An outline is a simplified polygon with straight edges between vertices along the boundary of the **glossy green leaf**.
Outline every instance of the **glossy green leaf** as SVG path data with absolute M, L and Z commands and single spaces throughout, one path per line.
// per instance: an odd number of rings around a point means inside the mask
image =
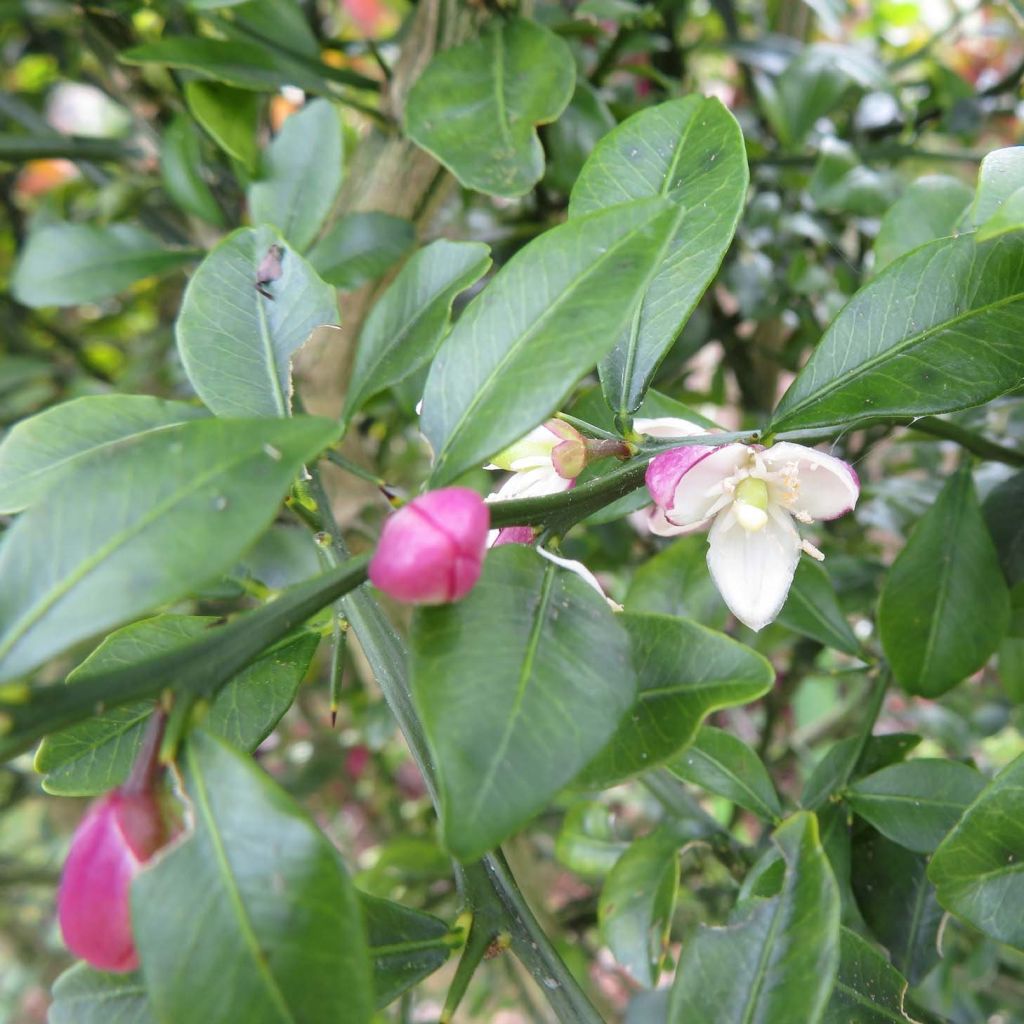
M 786 820 L 774 833 L 772 839 L 784 859 L 785 873 L 777 893 L 746 899 L 736 908 L 728 928 L 702 927 L 683 949 L 670 1002 L 668 1024 L 687 1024 L 691 1021 L 713 1021 L 717 1024 L 775 1024 L 786 1021 L 815 1024 L 821 1021 L 836 975 L 839 958 L 839 895 L 819 839 L 816 818 L 802 811 Z
M 1021 509 L 1024 505 L 1024 471 L 1000 483 L 989 492 L 982 506 L 985 521 L 994 542 L 1004 574 L 1011 588 L 1024 580 L 1024 519 L 1021 515 Z
M 916 852 L 931 853 L 960 818 L 966 808 L 984 788 L 986 780 L 980 772 L 966 765 L 946 760 L 921 758 L 886 767 L 853 783 L 845 793 L 846 800 L 857 813 L 890 839 Z
M 526 194 L 540 179 L 544 170 L 544 154 L 535 126 L 556 120 L 571 99 L 575 81 L 575 61 L 567 43 L 542 25 L 519 17 L 490 19 L 477 39 L 437 54 L 411 89 L 405 107 L 406 135 L 448 167 L 465 187 L 489 194 L 510 197 Z
M 838 602 L 834 586 L 823 566 L 809 559 L 800 559 L 786 603 L 778 617 L 779 622 L 802 634 L 843 652 L 856 656 L 861 655 L 861 648 Z
M 259 150 L 257 136 L 263 100 L 259 94 L 214 82 L 194 80 L 184 83 L 184 93 L 189 109 L 196 121 L 222 150 L 240 163 L 250 173 L 255 172 L 259 162 Z
M 598 757 L 587 768 L 580 781 L 585 785 L 606 785 L 663 762 L 691 742 L 703 718 L 712 711 L 749 702 L 763 696 L 774 682 L 774 670 L 762 656 L 732 639 L 687 620 L 660 615 L 627 613 L 620 616 L 629 633 L 631 654 L 639 689 L 636 701 Z
M 171 686 L 201 697 L 213 694 L 259 655 L 300 626 L 305 620 L 333 601 L 344 596 L 365 581 L 369 556 L 359 556 L 292 588 L 256 610 L 242 614 L 226 625 L 212 628 L 194 642 L 155 657 L 79 681 L 75 686 L 54 685 L 30 688 L 22 685 L 0 688 L 0 760 L 6 760 L 28 749 L 35 741 L 48 734 L 91 717 L 98 703 L 109 709 L 145 698 L 154 698 L 165 688 Z
M 345 405 L 346 421 L 375 393 L 397 383 L 429 361 L 448 328 L 452 304 L 456 296 L 480 278 L 490 266 L 489 248 L 482 243 L 450 241 L 439 239 L 416 253 L 405 265 L 372 310 L 362 329 L 351 375 Z
M 854 840 L 852 855 L 856 868 L 852 873 L 852 882 L 860 912 L 875 938 L 888 950 L 893 966 L 913 984 L 918 984 L 939 960 L 938 937 L 944 912 L 936 899 L 935 890 L 926 876 L 927 859 L 892 842 L 872 830 Z
M 143 278 L 163 274 L 195 259 L 198 254 L 192 250 L 167 248 L 158 238 L 143 229 L 130 224 L 114 224 L 100 227 L 86 224 L 55 223 L 44 225 L 30 232 L 12 273 L 10 284 L 11 293 L 21 304 L 32 307 L 68 306 L 99 301 L 116 295 Z
M 298 250 L 305 250 L 313 242 L 332 207 L 342 184 L 343 168 L 343 137 L 339 113 L 332 103 L 322 98 L 311 101 L 287 119 L 265 152 L 259 179 L 250 186 L 248 193 L 249 215 L 253 224 L 267 223 L 276 227 L 284 238 Z
M 878 617 L 880 639 L 897 681 L 907 692 L 930 697 L 941 695 L 983 665 L 1004 637 L 1009 621 L 1009 595 L 999 564 L 997 554 L 979 508 L 970 472 L 965 468 L 950 477 L 934 504 L 921 518 L 887 576 L 880 599 Z
M 189 118 L 178 114 L 163 133 L 160 146 L 160 166 L 164 190 L 181 209 L 217 227 L 225 226 L 225 217 L 204 176 L 200 147 L 200 137 L 198 131 Z
M 867 774 L 902 760 L 908 752 L 920 743 L 922 737 L 904 732 L 871 737 L 860 755 L 860 739 L 855 736 L 844 739 L 834 744 L 819 761 L 805 784 L 800 803 L 806 810 L 817 810 L 832 796 L 839 793 L 852 776 Z
M 778 405 L 770 426 L 774 430 L 857 424 L 887 417 L 941 413 L 980 404 L 1017 386 L 1024 375 L 1024 348 L 1017 340 L 1024 327 L 1024 235 L 1010 234 L 979 245 L 972 233 L 929 243 L 900 258 L 857 292 L 832 323 L 812 355 Z
M 434 758 L 441 803 L 440 812 L 445 846 L 462 861 L 474 860 L 512 834 L 568 784 L 606 743 L 636 695 L 627 633 L 604 599 L 580 577 L 557 568 L 530 549 L 509 544 L 489 552 L 480 581 L 466 599 L 453 605 L 419 609 L 414 620 L 412 650 L 412 690 Z
M 977 229 L 989 221 L 1003 208 L 1005 203 L 1024 185 L 1024 146 L 999 149 L 989 153 L 981 162 L 974 201 L 969 212 L 969 224 Z
M 22 675 L 77 641 L 138 616 L 160 604 L 179 599 L 228 568 L 271 521 L 288 486 L 300 467 L 337 437 L 337 427 L 329 421 L 305 418 L 291 421 L 240 421 L 194 420 L 137 438 L 108 459 L 103 451 L 82 461 L 57 494 L 23 514 L 6 534 L 0 552 L 0 680 Z
M 937 897 L 942 906 L 994 939 L 1024 950 L 1024 785 L 1024 758 L 1023 754 L 1001 771 L 963 815 L 960 821 L 935 852 L 928 868 L 928 877 L 936 887 Z
M 665 827 L 633 842 L 615 863 L 602 887 L 598 907 L 598 920 L 602 938 L 620 964 L 642 985 L 649 988 L 655 985 L 667 947 L 672 916 L 679 887 L 679 851 L 682 841 L 673 829 Z
M 61 974 L 54 984 L 52 994 L 53 1001 L 49 1009 L 48 1024 L 157 1024 L 157 1018 L 153 1012 L 140 976 L 137 972 L 116 974 L 105 973 L 93 969 L 83 962 L 79 962 Z
M 272 227 L 239 229 L 221 242 L 202 262 L 186 289 L 176 327 L 177 346 L 194 389 L 217 416 L 287 416 L 291 408 L 291 359 L 317 326 L 338 322 L 336 292 L 321 280 L 297 252 L 285 246 Z M 280 275 L 262 286 L 270 297 L 256 289 L 264 260 L 274 261 L 272 246 L 279 248 L 277 263 Z
M 701 727 L 691 743 L 666 766 L 675 775 L 712 793 L 723 796 L 768 821 L 777 822 L 782 818 L 782 809 L 772 781 L 763 763 L 754 751 L 739 738 L 724 730 L 705 725 Z
M 549 125 L 543 134 L 547 159 L 544 177 L 545 185 L 567 194 L 570 192 L 584 164 L 599 140 L 616 125 L 616 120 L 596 89 L 585 80 L 577 80 L 571 101 L 555 122 Z
M 442 486 L 487 459 L 545 419 L 561 403 L 575 384 L 613 345 L 660 262 L 678 211 L 664 200 L 656 198 L 627 203 L 554 227 L 518 251 L 465 311 L 438 352 L 426 384 L 421 428 L 437 454 L 431 485 Z
M 954 233 L 972 199 L 972 190 L 958 179 L 947 175 L 927 175 L 912 182 L 883 216 L 874 245 L 874 273 L 878 273 L 896 259 L 921 245 Z
M 94 795 L 114 788 L 126 780 L 143 739 L 145 725 L 155 704 L 150 699 L 117 707 L 45 738 L 37 751 L 34 766 L 45 778 L 42 784 L 48 792 L 64 795 Z M 279 646 L 250 665 L 219 691 L 203 721 L 204 728 L 242 749 L 252 752 L 267 736 L 290 706 L 318 647 L 318 636 L 307 632 Z M 216 621 L 214 617 L 163 615 L 126 626 L 107 637 L 67 679 L 69 685 L 156 657 L 203 636 Z
M 904 1011 L 904 1001 L 908 983 L 886 960 L 877 950 L 860 936 L 844 927 L 840 933 L 840 964 L 833 992 L 821 1024 L 914 1024 L 914 1019 Z
M 410 221 L 381 212 L 356 212 L 339 219 L 308 253 L 309 262 L 325 281 L 341 289 L 350 290 L 366 282 L 380 277 L 415 245 L 415 229 Z
M 205 410 L 185 403 L 168 401 L 148 396 L 111 394 L 84 397 L 56 405 L 15 425 L 0 443 L 0 513 L 18 512 L 32 504 L 80 465 L 83 460 L 94 457 L 101 451 L 113 456 L 120 445 L 189 420 L 205 417 Z
M 1024 230 L 1024 187 L 1020 187 L 1010 194 L 994 213 L 978 227 L 977 236 L 979 241 L 986 241 L 1008 232 Z
M 582 215 L 628 200 L 657 196 L 668 197 L 680 216 L 673 229 L 670 245 L 632 318 L 601 366 L 602 386 L 610 407 L 624 414 L 637 410 L 654 374 L 717 271 L 731 241 L 747 195 L 748 173 L 743 137 L 733 116 L 717 99 L 692 96 L 658 105 L 633 115 L 601 140 L 581 172 L 570 198 L 570 216 Z
M 391 901 L 359 892 L 359 899 L 373 970 L 375 999 L 378 1009 L 386 1006 L 408 989 L 444 965 L 450 954 L 452 947 L 444 942 L 449 927 L 438 918 Z
M 370 1021 L 373 1008 L 371 969 L 357 896 L 330 841 L 299 806 L 251 760 L 203 732 L 193 732 L 186 746 L 182 765 L 192 813 L 192 832 L 134 879 L 132 890 L 133 927 L 147 989 L 158 1019 L 213 1024 L 318 1024 L 333 1019 L 360 1024 Z

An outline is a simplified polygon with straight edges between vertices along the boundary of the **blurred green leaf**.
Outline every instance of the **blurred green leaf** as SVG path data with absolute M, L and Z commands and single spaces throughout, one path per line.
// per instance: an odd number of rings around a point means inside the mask
M 779 622 L 802 634 L 850 655 L 861 657 L 861 646 L 849 625 L 836 597 L 835 587 L 823 566 L 809 559 L 800 559 L 786 603 L 778 617 Z
M 257 136 L 263 100 L 260 95 L 215 82 L 194 80 L 184 83 L 184 94 L 189 109 L 196 121 L 222 150 L 241 164 L 250 173 L 255 173 L 259 163 L 259 150 Z
M 544 176 L 544 184 L 566 194 L 570 192 L 585 162 L 600 139 L 616 126 L 616 120 L 597 91 L 586 80 L 577 80 L 571 101 L 555 122 L 546 127 L 544 139 L 547 161 Z
M 160 149 L 160 163 L 163 185 L 166 192 L 181 209 L 217 227 L 223 227 L 225 223 L 224 214 L 204 177 L 200 148 L 200 139 L 196 128 L 188 118 L 179 114 L 171 122 L 162 135 Z
M 366 282 L 380 277 L 415 245 L 415 228 L 409 220 L 379 212 L 356 212 L 339 219 L 308 253 L 309 262 L 325 281 L 343 290 L 351 290 Z
M 998 215 L 1010 199 L 1024 184 L 1024 146 L 1015 146 L 995 150 L 986 155 L 979 168 L 975 197 L 968 216 L 970 226 L 980 229 Z M 979 229 L 978 236 L 982 240 L 983 232 Z
M 1024 580 L 1024 517 L 1020 515 L 1024 502 L 1024 471 L 1000 483 L 989 492 L 982 506 L 985 521 L 996 547 L 1001 565 L 1009 585 L 1013 587 Z
M 52 994 L 53 1001 L 49 1009 L 48 1024 L 157 1024 L 157 1018 L 151 1007 L 139 973 L 111 974 L 94 970 L 82 961 L 64 971 L 54 983 Z
M 893 1022 L 915 1022 L 904 1010 L 904 1000 L 908 986 L 907 982 L 886 960 L 881 954 L 860 936 L 844 927 L 840 933 L 840 965 L 833 992 L 821 1024 L 889 1024 Z

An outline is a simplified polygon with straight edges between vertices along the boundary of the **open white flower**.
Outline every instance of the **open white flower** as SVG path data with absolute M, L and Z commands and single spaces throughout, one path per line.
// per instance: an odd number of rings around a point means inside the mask
M 820 560 L 825 556 L 799 534 L 792 520 L 808 523 L 836 518 L 853 509 L 859 495 L 859 481 L 852 467 L 840 459 L 798 444 L 782 442 L 767 448 L 734 444 L 715 448 L 692 446 L 670 450 L 651 460 L 645 481 L 656 507 L 650 522 L 651 531 L 667 536 L 710 527 L 708 565 L 717 588 L 736 617 L 756 632 L 775 619 L 785 603 L 801 550 Z

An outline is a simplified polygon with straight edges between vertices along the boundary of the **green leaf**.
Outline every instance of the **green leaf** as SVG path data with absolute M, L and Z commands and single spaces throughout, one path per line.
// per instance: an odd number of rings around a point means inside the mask
M 876 274 L 900 257 L 921 245 L 954 233 L 972 199 L 971 189 L 958 179 L 947 175 L 926 175 L 909 184 L 903 193 L 884 214 L 874 246 L 874 273 Z
M 438 918 L 391 901 L 359 892 L 359 899 L 374 973 L 374 990 L 377 1008 L 383 1008 L 408 989 L 444 965 L 452 949 L 444 940 L 449 933 L 447 925 Z
M 682 841 L 672 828 L 662 828 L 633 842 L 615 863 L 603 885 L 598 906 L 598 919 L 602 938 L 620 964 L 642 985 L 648 988 L 655 986 L 667 948 L 671 921 L 679 886 L 679 851 Z
M 434 359 L 426 386 L 421 427 L 437 455 L 431 486 L 442 486 L 488 458 L 544 420 L 566 397 L 579 378 L 609 350 L 656 269 L 678 211 L 662 199 L 646 199 L 574 219 L 548 231 L 518 251 L 464 312 Z
M 557 837 L 555 847 L 555 857 L 560 864 L 584 878 L 599 879 L 606 876 L 617 861 L 628 848 L 628 844 L 613 832 L 610 809 L 604 804 L 594 801 L 579 801 L 571 806 L 565 816 Z
M 126 704 L 46 737 L 36 753 L 34 768 L 46 777 L 42 783 L 48 792 L 63 795 L 94 795 L 111 789 L 126 781 L 142 741 L 146 723 L 154 707 L 152 699 Z M 246 751 L 254 751 L 267 736 L 290 706 L 317 649 L 319 636 L 309 631 L 281 645 L 246 668 L 219 691 L 203 722 L 204 728 Z M 66 678 L 69 685 L 144 661 L 202 637 L 217 618 L 206 616 L 163 615 L 126 626 L 107 637 L 94 652 Z
M 570 217 L 586 214 L 629 200 L 658 196 L 669 198 L 679 213 L 668 248 L 633 315 L 601 367 L 602 386 L 609 405 L 623 415 L 637 410 L 657 369 L 717 271 L 731 241 L 746 198 L 748 175 L 744 141 L 736 120 L 718 99 L 693 96 L 653 106 L 632 116 L 602 139 L 583 168 L 571 195 Z
M 705 716 L 715 710 L 750 702 L 766 694 L 774 680 L 774 670 L 762 656 L 732 639 L 689 621 L 660 615 L 627 613 L 620 616 L 629 633 L 631 654 L 639 688 L 636 701 L 598 757 L 589 764 L 580 781 L 586 786 L 605 785 L 662 763 L 690 743 Z
M 965 468 L 950 477 L 934 504 L 919 521 L 886 577 L 879 604 L 878 620 L 881 643 L 897 680 L 908 693 L 937 697 L 982 666 L 994 652 L 1007 629 L 1010 609 L 1009 594 L 999 566 L 997 555 L 980 510 L 969 470 Z
M 839 957 L 839 894 L 818 836 L 815 816 L 802 812 L 788 818 L 771 837 L 786 863 L 780 890 L 773 896 L 749 898 L 738 906 L 728 928 L 702 927 L 682 951 L 670 1002 L 668 1022 L 674 1024 L 701 1020 L 724 1024 L 763 1024 L 786 1021 L 814 1024 L 820 1023 L 835 980 Z
M 577 80 L 571 101 L 556 121 L 548 126 L 543 134 L 547 160 L 544 179 L 545 185 L 564 193 L 570 192 L 585 162 L 600 139 L 616 126 L 616 120 L 599 94 L 586 80 Z
M 327 100 L 315 99 L 286 119 L 281 129 L 265 152 L 260 178 L 250 186 L 248 193 L 249 215 L 253 224 L 265 223 L 274 225 L 288 242 L 298 250 L 305 250 L 313 242 L 332 207 L 342 183 L 343 169 L 343 140 L 341 123 L 337 109 Z
M 1017 146 L 996 150 L 988 154 L 981 162 L 975 196 L 969 215 L 969 222 L 972 227 L 980 228 L 996 216 L 1006 203 L 1024 184 L 1024 147 Z
M 436 54 L 410 91 L 405 108 L 405 134 L 445 165 L 466 188 L 507 198 L 526 194 L 540 179 L 544 171 L 544 153 L 534 126 L 554 121 L 570 102 L 575 82 L 575 61 L 567 43 L 543 26 L 519 17 L 495 17 L 485 26 L 479 38 Z
M 840 965 L 833 992 L 821 1024 L 909 1024 L 915 1024 L 904 1010 L 904 1000 L 909 983 L 885 959 L 877 950 L 857 934 L 844 927 L 840 932 Z
M 242 164 L 252 174 L 259 164 L 259 151 L 257 136 L 263 101 L 261 95 L 215 82 L 194 80 L 184 83 L 184 95 L 190 111 L 197 122 L 223 151 Z
M 762 761 L 746 743 L 724 730 L 705 725 L 701 727 L 693 741 L 678 755 L 670 761 L 667 767 L 675 775 L 712 793 L 723 796 L 768 821 L 777 823 L 782 817 L 782 809 L 772 781 Z
M 1024 758 L 1023 754 L 1000 772 L 964 814 L 960 821 L 937 849 L 928 868 L 928 876 L 936 888 L 938 900 L 944 908 L 962 918 L 993 939 L 1024 950 L 1024 781 Z
M 894 967 L 916 986 L 939 961 L 938 935 L 944 915 L 926 875 L 928 859 L 890 841 L 872 830 L 866 834 L 858 837 L 851 853 L 857 869 L 851 875 L 858 906 L 873 935 L 887 948 Z
M 210 189 L 203 175 L 199 133 L 188 117 L 178 114 L 163 133 L 160 148 L 160 166 L 164 190 L 181 209 L 217 227 L 223 227 L 225 223 L 224 213 Z
M 351 290 L 366 282 L 380 277 L 415 245 L 415 229 L 410 221 L 381 212 L 356 212 L 338 220 L 308 253 L 309 262 L 325 281 L 340 289 Z
M 856 781 L 846 790 L 845 797 L 854 811 L 893 841 L 919 853 L 931 853 L 960 818 L 966 808 L 984 788 L 986 780 L 980 772 L 966 765 L 946 760 L 921 758 L 889 766 Z
M 1024 375 L 1024 348 L 1017 340 L 1024 327 L 1024 237 L 1013 233 L 980 245 L 971 233 L 925 244 L 893 263 L 854 296 L 840 312 L 777 407 L 771 423 L 772 432 L 799 428 L 849 426 L 883 418 L 946 412 L 983 403 L 1017 386 Z
M 371 971 L 357 896 L 331 843 L 299 806 L 251 760 L 206 734 L 191 733 L 183 757 L 185 787 L 192 809 L 192 832 L 136 877 L 132 886 L 133 929 L 147 988 L 158 1019 L 213 1024 L 320 1024 L 324 1021 L 369 1022 L 373 1008 Z
M 338 435 L 337 426 L 329 421 L 304 418 L 291 421 L 240 421 L 194 420 L 131 440 L 110 459 L 103 450 L 82 461 L 57 494 L 23 514 L 6 533 L 0 551 L 0 680 L 20 676 L 79 640 L 136 617 L 158 605 L 179 599 L 228 568 L 270 523 L 295 473 Z
M 362 329 L 347 392 L 344 416 L 346 423 L 371 395 L 399 382 L 429 361 L 449 326 L 451 308 L 456 296 L 480 278 L 490 267 L 489 247 L 481 243 L 451 241 L 440 239 L 420 250 L 408 261 L 371 311 Z
M 334 290 L 322 281 L 296 251 L 286 247 L 271 227 L 239 229 L 222 241 L 201 263 L 186 289 L 176 327 L 177 345 L 190 380 L 200 398 L 217 416 L 287 416 L 291 407 L 291 358 L 317 326 L 338 322 L 337 303 Z M 271 248 L 277 245 L 280 276 L 262 285 L 271 298 L 256 288 L 264 260 L 274 260 Z
M 1004 574 L 1011 588 L 1024 580 L 1024 519 L 1020 514 L 1024 499 L 1024 471 L 1000 483 L 989 492 L 982 507 L 985 521 L 995 545 Z
M 986 241 L 1002 234 L 1024 229 L 1024 186 L 1011 193 L 993 214 L 978 227 L 977 236 L 979 241 Z
M 61 974 L 54 984 L 52 994 L 53 1001 L 49 1009 L 48 1024 L 158 1024 L 150 1004 L 138 972 L 111 974 L 97 971 L 80 961 Z
M 241 615 L 227 625 L 212 628 L 195 642 L 141 662 L 85 679 L 70 687 L 58 685 L 30 688 L 21 684 L 0 688 L 0 760 L 6 760 L 25 750 L 43 736 L 92 716 L 98 703 L 111 709 L 135 700 L 154 697 L 169 686 L 200 696 L 210 696 L 257 656 L 293 631 L 312 615 L 365 582 L 368 556 L 360 556 L 294 587 L 259 609 Z
M 1001 642 L 998 651 L 998 663 L 999 677 L 1010 700 L 1017 704 L 1024 703 L 1024 583 L 1016 585 L 1011 593 L 1011 621 L 1006 635 Z
M 861 647 L 843 613 L 836 596 L 835 587 L 823 566 L 809 559 L 800 559 L 786 603 L 778 617 L 778 621 L 789 628 L 838 650 L 854 656 L 861 656 Z
M 819 209 L 834 213 L 868 217 L 881 215 L 892 205 L 901 181 L 894 171 L 876 170 L 863 164 L 855 149 L 850 145 L 833 138 L 824 140 L 808 186 L 808 195 Z
M 907 753 L 920 743 L 922 737 L 907 733 L 894 733 L 870 738 L 863 752 L 857 761 L 860 742 L 859 737 L 849 737 L 836 743 L 829 749 L 816 766 L 805 784 L 800 802 L 802 807 L 808 810 L 818 810 L 832 795 L 840 792 L 854 773 L 866 774 L 903 759 Z
M 412 650 L 412 690 L 437 767 L 442 831 L 446 848 L 462 861 L 473 861 L 511 835 L 578 774 L 607 741 L 636 696 L 626 631 L 600 595 L 577 575 L 558 569 L 531 549 L 510 544 L 490 551 L 479 583 L 465 600 L 453 605 L 418 609 L 414 620 Z
M 10 292 L 21 304 L 32 307 L 68 306 L 99 301 L 116 295 L 143 278 L 163 274 L 195 259 L 198 254 L 193 250 L 169 250 L 159 239 L 142 229 L 130 224 L 115 224 L 102 227 L 83 224 L 53 223 L 31 231 L 11 275 Z
M 102 451 L 113 457 L 120 445 L 183 422 L 206 416 L 206 411 L 196 406 L 145 396 L 111 394 L 90 396 L 59 404 L 20 422 L 0 441 L 0 513 L 18 512 L 36 502 L 49 490 L 77 468 L 83 460 L 97 456 Z

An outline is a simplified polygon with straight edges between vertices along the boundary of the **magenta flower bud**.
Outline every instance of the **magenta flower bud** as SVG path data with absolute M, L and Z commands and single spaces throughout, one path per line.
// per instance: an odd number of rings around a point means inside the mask
M 501 529 L 497 534 L 491 546 L 496 547 L 508 544 L 532 544 L 536 533 L 531 526 L 512 526 Z
M 459 600 L 467 595 L 479 577 L 485 552 L 490 521 L 490 513 L 483 499 L 471 489 L 453 487 L 430 492 L 414 500 L 392 515 L 385 523 L 377 549 L 369 565 L 369 578 L 373 585 L 397 601 L 416 604 L 440 604 Z
M 130 903 L 131 882 L 144 863 L 166 842 L 168 835 L 158 801 L 151 793 L 132 793 L 118 788 L 93 803 L 75 832 L 64 868 L 58 894 L 58 917 L 64 939 L 71 952 L 99 970 L 117 972 L 133 971 L 139 964 L 132 933 Z

